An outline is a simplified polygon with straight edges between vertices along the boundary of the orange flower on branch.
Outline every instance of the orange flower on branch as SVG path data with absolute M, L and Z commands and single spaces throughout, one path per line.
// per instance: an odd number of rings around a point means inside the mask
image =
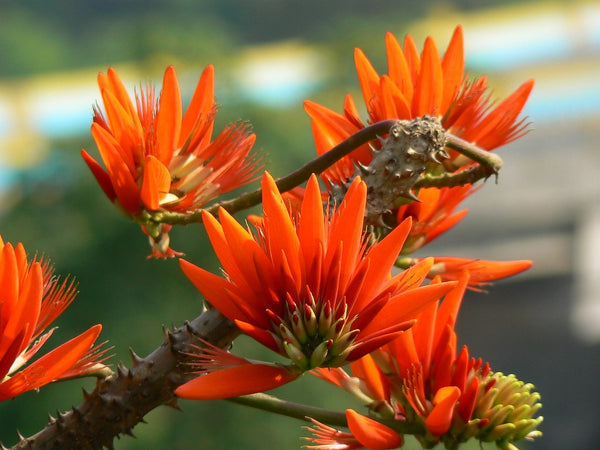
M 438 118 L 446 131 L 488 151 L 515 140 L 526 132 L 527 126 L 519 116 L 533 86 L 533 80 L 527 81 L 501 103 L 494 105 L 487 92 L 487 82 L 485 76 L 470 82 L 465 75 L 462 27 L 458 25 L 443 57 L 440 56 L 432 38 L 428 37 L 420 55 L 411 36 L 407 34 L 403 48 L 391 33 L 385 34 L 389 74 L 379 75 L 361 50 L 355 49 L 355 63 L 364 101 L 368 112 L 368 122 L 373 123 L 387 119 L 409 120 L 431 116 Z M 460 188 L 436 187 L 437 195 L 432 195 L 433 190 L 422 189 L 415 193 L 421 203 L 419 207 L 401 207 L 407 201 L 400 199 L 393 212 L 397 223 L 409 216 L 413 217 L 413 230 L 421 228 L 421 232 L 411 232 L 408 242 L 411 249 L 428 242 L 460 220 L 467 211 L 451 214 L 460 201 L 474 191 L 469 183 Z M 353 98 L 347 94 L 342 115 L 312 101 L 305 101 L 305 109 L 310 116 L 317 153 L 322 154 L 364 127 Z M 348 155 L 322 174 L 323 178 L 332 185 L 340 185 L 355 174 L 357 164 L 367 166 L 373 161 L 373 153 L 367 144 Z M 472 165 L 472 161 L 452 149 L 442 165 L 435 165 L 427 172 L 433 175 L 460 170 Z M 421 224 L 413 208 L 423 208 L 438 216 L 439 224 L 433 225 L 429 222 Z
M 454 257 L 433 257 L 434 263 L 428 276 L 431 277 L 439 276 L 442 280 L 458 280 L 466 270 L 469 274 L 469 288 L 477 291 L 481 291 L 483 287 L 493 281 L 514 275 L 530 268 L 533 263 L 528 260 L 500 261 L 496 261 Z M 422 258 L 409 258 L 412 264 L 418 263 Z
M 348 391 L 364 403 L 378 417 L 398 421 L 400 430 L 402 424 L 421 425 L 423 432 L 414 434 L 426 449 L 442 441 L 447 448 L 453 448 L 472 437 L 486 442 L 495 441 L 500 448 L 512 448 L 510 443 L 525 438 L 531 439 L 542 434 L 535 429 L 543 419 L 533 417 L 541 407 L 539 394 L 531 391 L 533 386 L 519 381 L 513 376 L 505 376 L 500 373 L 491 373 L 489 365 L 480 359 L 470 358 L 468 348 L 464 345 L 457 356 L 457 338 L 454 329 L 461 301 L 468 282 L 468 272 L 462 272 L 458 286 L 447 295 L 441 304 L 434 302 L 426 306 L 418 316 L 416 325 L 396 339 L 374 352 L 351 364 L 353 377 L 341 369 L 318 369 L 314 372 L 322 378 Z M 390 446 L 378 448 L 394 448 L 396 430 L 388 428 L 383 435 Z M 371 448 L 360 436 L 351 429 L 355 437 L 364 447 Z M 331 443 L 335 443 L 335 436 L 331 435 Z
M 366 193 L 366 185 L 358 178 L 352 183 L 344 200 L 337 209 L 324 212 L 321 194 L 315 175 L 310 178 L 298 216 L 290 214 L 271 176 L 267 172 L 262 179 L 264 219 L 255 234 L 243 227 L 224 210 L 219 210 L 220 223 L 208 213 L 204 213 L 203 220 L 210 239 L 226 273 L 226 278 L 219 277 L 184 260 L 180 260 L 183 271 L 210 303 L 244 332 L 262 344 L 291 361 L 291 365 L 260 371 L 257 364 L 223 362 L 224 370 L 214 370 L 191 381 L 177 390 L 179 396 L 199 399 L 214 398 L 215 389 L 227 396 L 227 391 L 239 395 L 273 388 L 315 367 L 337 367 L 357 359 L 395 338 L 404 330 L 410 327 L 416 314 L 428 304 L 438 299 L 453 287 L 454 282 L 425 286 L 420 286 L 432 265 L 429 259 L 392 277 L 391 270 L 410 227 L 410 219 L 403 223 L 382 240 L 366 249 L 363 227 Z
M 106 351 L 93 346 L 101 330 L 101 325 L 95 325 L 83 333 L 58 347 L 22 369 L 51 336 L 55 329 L 45 330 L 68 306 L 76 296 L 75 284 L 66 280 L 61 283 L 53 274 L 52 268 L 43 260 L 28 262 L 24 248 L 20 243 L 14 248 L 10 243 L 4 244 L 0 237 L 0 400 L 9 399 L 57 380 L 98 372 L 105 368 L 102 362 Z
M 146 214 L 158 211 L 169 211 L 183 213 L 193 212 L 225 192 L 246 184 L 252 180 L 258 168 L 256 160 L 250 153 L 256 138 L 244 124 L 233 124 L 224 129 L 215 139 L 211 140 L 216 112 L 214 97 L 214 69 L 210 65 L 204 70 L 185 114 L 183 114 L 179 87 L 174 68 L 170 65 L 165 72 L 161 93 L 158 100 L 153 86 L 141 88 L 133 103 L 115 70 L 110 68 L 107 74 L 99 73 L 98 81 L 106 113 L 95 107 L 91 131 L 106 170 L 82 148 L 82 156 L 109 199 L 120 207 L 125 214 L 145 225 Z M 154 257 L 169 257 L 179 254 L 169 248 L 168 225 L 160 224 L 154 228 L 144 227 L 144 231 L 149 235 Z

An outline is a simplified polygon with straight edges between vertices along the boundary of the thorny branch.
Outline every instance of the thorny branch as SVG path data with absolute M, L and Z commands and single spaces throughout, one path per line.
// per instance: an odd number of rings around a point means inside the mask
M 200 345 L 202 339 L 223 348 L 228 346 L 239 334 L 239 330 L 215 309 L 209 309 L 189 323 L 172 331 L 166 331 L 163 344 L 145 358 L 141 358 L 132 351 L 133 364 L 129 370 L 120 363 L 116 373 L 104 379 L 99 379 L 95 390 L 89 394 L 84 391 L 84 400 L 82 404 L 52 419 L 43 430 L 28 438 L 22 438 L 12 449 L 96 449 L 104 447 L 113 448 L 113 439 L 121 434 L 131 434 L 132 429 L 151 410 L 161 405 L 167 405 L 177 408 L 177 399 L 174 395 L 173 390 L 194 376 L 185 363 L 188 357 L 186 353 L 193 351 L 191 345 Z

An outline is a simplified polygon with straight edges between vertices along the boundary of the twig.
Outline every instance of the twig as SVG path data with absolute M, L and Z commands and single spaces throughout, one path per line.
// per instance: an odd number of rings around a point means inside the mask
M 396 123 L 396 120 L 384 120 L 371 125 L 360 130 L 324 154 L 312 160 L 300 168 L 281 178 L 276 182 L 280 192 L 285 192 L 299 185 L 307 180 L 312 173 L 321 173 L 341 158 L 362 145 L 378 137 L 387 134 L 392 125 Z M 216 204 L 206 210 L 214 215 L 220 206 L 232 213 L 255 206 L 261 202 L 262 190 L 258 189 L 252 192 L 242 194 L 238 198 Z M 201 222 L 201 209 L 190 214 L 175 213 L 166 211 L 161 211 L 151 214 L 150 219 L 154 222 L 172 224 L 187 224 Z

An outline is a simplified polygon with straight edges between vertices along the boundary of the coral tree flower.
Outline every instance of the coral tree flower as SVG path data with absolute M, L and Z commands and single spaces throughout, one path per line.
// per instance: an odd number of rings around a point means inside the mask
M 380 417 L 423 426 L 425 433 L 416 436 L 426 449 L 441 441 L 449 449 L 473 437 L 484 441 L 494 441 L 502 448 L 510 448 L 510 442 L 525 438 L 532 438 L 541 435 L 535 429 L 543 419 L 533 417 L 541 406 L 538 393 L 531 393 L 532 385 L 525 385 L 512 376 L 491 373 L 489 365 L 480 359 L 470 358 L 468 348 L 464 345 L 457 355 L 457 339 L 454 327 L 464 291 L 468 283 L 468 272 L 463 272 L 456 288 L 445 297 L 442 303 L 436 302 L 427 305 L 419 315 L 416 325 L 393 341 L 374 352 L 351 364 L 352 377 L 341 369 L 317 369 L 316 375 L 343 388 L 358 398 Z M 353 434 L 364 447 L 372 447 L 350 428 Z M 385 435 L 393 436 L 389 430 Z
M 66 280 L 59 284 L 59 280 L 53 276 L 53 269 L 43 260 L 28 262 L 24 249 L 20 242 L 15 248 L 9 243 L 5 244 L 0 237 L 0 400 L 9 399 L 57 380 L 88 374 L 105 368 L 101 363 L 105 351 L 92 347 L 101 330 L 101 325 L 95 325 L 83 333 L 65 343 L 23 368 L 40 349 L 52 334 L 55 329 L 45 330 L 76 297 L 75 285 Z
M 211 140 L 216 112 L 214 97 L 214 69 L 209 64 L 203 72 L 185 114 L 183 114 L 181 96 L 174 68 L 170 65 L 165 73 L 161 92 L 157 102 L 154 88 L 148 85 L 135 95 L 135 106 L 113 67 L 97 77 L 106 113 L 95 107 L 91 131 L 106 170 L 82 148 L 82 156 L 109 199 L 120 207 L 125 214 L 143 223 L 143 212 L 166 211 L 188 213 L 198 209 L 223 193 L 252 181 L 258 167 L 254 158 L 249 155 L 256 138 L 243 124 L 234 124 L 224 129 L 215 139 Z M 177 255 L 169 247 L 167 226 L 157 231 L 151 239 L 154 248 L 153 256 L 167 257 Z
M 395 431 L 379 422 L 364 416 L 351 409 L 346 409 L 346 417 L 350 433 L 342 432 L 319 422 L 313 419 L 311 419 L 316 426 L 312 428 L 308 427 L 306 428 L 313 433 L 314 437 L 304 439 L 319 445 L 309 445 L 304 447 L 311 449 L 329 449 L 344 450 L 368 448 L 374 450 L 383 450 L 394 449 L 402 446 L 404 441 L 402 436 Z
M 496 105 L 489 98 L 485 75 L 471 82 L 465 75 L 462 27 L 457 26 L 443 57 L 441 57 L 432 38 L 428 36 L 420 55 L 411 36 L 407 34 L 403 48 L 392 33 L 387 33 L 385 37 L 389 74 L 379 75 L 361 50 L 355 49 L 355 63 L 364 101 L 368 112 L 368 122 L 373 123 L 386 119 L 410 120 L 428 115 L 438 118 L 445 130 L 486 150 L 490 150 L 515 140 L 526 132 L 527 125 L 519 116 L 533 86 L 533 80 L 527 81 L 503 101 Z M 421 203 L 413 203 L 395 209 L 398 224 L 406 217 L 413 217 L 413 227 L 404 253 L 412 251 L 430 241 L 462 219 L 467 211 L 453 212 L 457 205 L 475 190 L 468 184 L 464 186 L 424 189 L 416 193 Z M 305 109 L 310 116 L 317 153 L 322 154 L 364 127 L 353 98 L 347 94 L 342 115 L 312 101 L 305 101 Z M 338 162 L 322 175 L 329 183 L 338 185 L 354 174 L 356 162 L 369 166 L 374 156 L 368 145 L 364 145 Z M 443 166 L 451 172 L 466 167 L 472 162 L 455 151 L 448 151 L 450 157 Z M 439 165 L 432 174 L 439 174 L 442 169 Z
M 437 256 L 433 258 L 433 265 L 428 275 L 432 278 L 437 276 L 444 280 L 457 280 L 461 278 L 463 272 L 469 272 L 469 288 L 476 291 L 482 291 L 484 286 L 488 285 L 492 281 L 511 276 L 528 269 L 533 265 L 532 261 L 526 260 L 502 261 L 497 261 L 455 257 Z M 424 259 L 418 258 L 405 257 L 399 259 L 396 263 L 398 267 L 408 267 Z
M 391 277 L 391 270 L 410 227 L 410 220 L 403 223 L 382 240 L 367 249 L 363 233 L 366 187 L 359 177 L 352 183 L 344 200 L 336 209 L 325 213 L 317 178 L 313 175 L 309 181 L 298 217 L 289 212 L 273 179 L 267 172 L 262 179 L 264 219 L 262 226 L 253 234 L 237 222 L 223 208 L 219 212 L 220 223 L 208 213 L 204 213 L 203 219 L 211 242 L 226 272 L 224 279 L 181 259 L 182 270 L 210 303 L 252 338 L 291 361 L 291 365 L 267 371 L 264 376 L 251 364 L 218 370 L 199 377 L 177 390 L 177 394 L 189 398 L 208 398 L 217 385 L 228 385 L 239 395 L 266 389 L 264 378 L 273 379 L 273 387 L 279 385 L 286 372 L 297 375 L 316 367 L 337 367 L 359 358 L 393 339 L 412 325 L 415 315 L 428 304 L 438 299 L 453 287 L 454 282 L 421 286 L 431 266 L 431 261 L 427 260 Z

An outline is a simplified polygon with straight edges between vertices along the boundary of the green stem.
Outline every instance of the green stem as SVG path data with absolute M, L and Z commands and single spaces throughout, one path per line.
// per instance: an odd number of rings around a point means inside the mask
M 446 133 L 447 140 L 446 142 L 446 146 L 460 152 L 461 154 L 487 168 L 489 172 L 488 175 L 497 174 L 504 164 L 501 158 L 495 154 L 481 148 L 450 133 Z M 461 164 L 453 168 L 456 170 L 464 164 Z
M 287 401 L 278 398 L 264 393 L 258 393 L 229 399 L 229 401 L 247 406 L 306 421 L 310 418 L 327 425 L 341 427 L 348 427 L 345 413 L 338 412 Z M 416 435 L 423 434 L 425 431 L 422 425 L 415 423 L 409 423 L 392 419 L 374 419 L 402 434 L 411 434 Z
M 482 179 L 487 178 L 492 175 L 487 167 L 477 165 L 455 173 L 448 173 L 440 175 L 423 175 L 415 184 L 414 189 L 423 188 L 435 187 L 437 188 L 446 187 L 463 186 L 467 184 L 473 184 Z
M 270 395 L 262 393 L 247 395 L 229 399 L 229 401 L 251 407 L 306 421 L 310 417 L 320 422 L 335 426 L 347 427 L 346 414 L 321 408 L 286 401 Z
M 277 180 L 276 184 L 281 192 L 285 192 L 299 185 L 307 180 L 312 173 L 319 174 L 343 157 L 362 145 L 378 137 L 389 133 L 389 129 L 397 120 L 384 120 L 371 125 L 360 130 L 325 153 L 309 162 L 293 172 Z M 258 189 L 252 192 L 245 193 L 234 199 L 216 204 L 205 210 L 213 214 L 217 213 L 219 206 L 232 213 L 252 207 L 260 203 L 262 195 L 262 190 Z M 152 213 L 149 220 L 156 223 L 179 224 L 185 224 L 201 222 L 201 209 L 190 214 L 185 214 L 163 211 Z

